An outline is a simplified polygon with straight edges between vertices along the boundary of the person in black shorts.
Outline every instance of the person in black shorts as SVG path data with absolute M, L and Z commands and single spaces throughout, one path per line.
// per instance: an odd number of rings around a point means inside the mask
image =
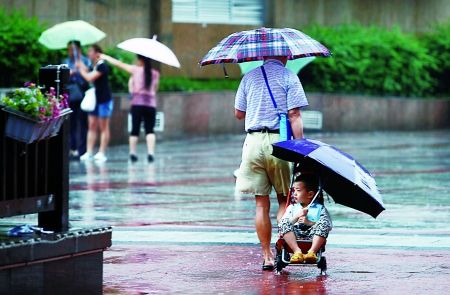
M 138 161 L 137 150 L 137 145 L 141 127 L 144 122 L 147 146 L 147 158 L 149 163 L 154 162 L 155 140 L 154 128 L 156 119 L 156 108 L 157 104 L 156 95 L 158 89 L 160 76 L 158 71 L 152 68 L 151 59 L 138 54 L 136 65 L 132 65 L 124 63 L 103 53 L 100 57 L 115 66 L 130 73 L 129 90 L 132 96 L 130 113 L 132 118 L 132 126 L 129 139 L 130 155 L 130 161 L 134 162 Z

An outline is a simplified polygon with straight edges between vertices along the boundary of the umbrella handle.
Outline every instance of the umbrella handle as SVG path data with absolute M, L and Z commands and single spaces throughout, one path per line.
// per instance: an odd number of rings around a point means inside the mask
M 312 204 L 314 203 L 318 196 L 319 196 L 320 192 L 322 192 L 322 183 L 320 177 L 319 178 L 319 186 L 317 191 L 314 197 L 310 203 L 306 208 L 307 209 L 309 209 Z
M 322 189 L 320 186 L 319 189 L 316 193 L 314 197 L 310 203 L 306 208 L 307 209 L 311 208 L 310 207 L 315 201 L 319 195 L 322 190 Z
M 72 48 L 74 56 L 74 61 L 76 62 L 78 59 L 78 51 L 75 45 L 75 44 L 72 43 Z
M 229 78 L 225 65 L 225 63 L 222 63 L 223 70 L 225 78 Z

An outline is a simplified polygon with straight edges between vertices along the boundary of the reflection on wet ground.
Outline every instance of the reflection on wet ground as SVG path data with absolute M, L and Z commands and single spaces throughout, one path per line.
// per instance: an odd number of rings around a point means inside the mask
M 379 249 L 346 249 L 329 247 L 326 253 L 329 261 L 328 275 L 321 276 L 316 267 L 288 267 L 279 276 L 273 272 L 261 272 L 260 267 L 262 260 L 256 246 L 218 245 L 214 246 L 202 245 L 174 246 L 169 242 L 165 244 L 141 246 L 131 245 L 113 247 L 105 257 L 105 285 L 104 290 L 106 294 L 268 294 L 444 294 L 448 284 L 450 252 L 435 251 Z
M 126 147 L 113 147 L 110 152 L 110 161 L 102 165 L 73 163 L 71 169 L 71 218 L 74 224 L 90 223 L 94 220 L 98 223 L 112 224 L 117 226 L 179 224 L 186 225 L 239 228 L 252 228 L 253 197 L 249 196 L 235 196 L 233 170 L 239 165 L 242 136 L 216 138 L 207 138 L 163 143 L 159 145 L 156 163 L 152 165 L 143 162 L 133 165 L 128 163 Z M 425 223 L 427 229 L 443 231 L 448 230 L 447 222 L 450 218 L 450 132 L 417 132 L 413 133 L 314 134 L 312 137 L 335 145 L 354 156 L 375 174 L 387 208 L 376 220 L 363 214 L 333 203 L 331 199 L 327 205 L 331 213 L 336 228 L 406 229 L 421 230 Z
M 326 204 L 332 216 L 335 228 L 329 238 L 327 253 L 329 264 L 328 276 L 320 276 L 316 268 L 299 269 L 289 268 L 280 276 L 260 271 L 261 259 L 253 226 L 253 197 L 235 194 L 232 172 L 239 164 L 243 136 L 193 139 L 159 144 L 156 163 L 151 165 L 141 162 L 134 165 L 127 163 L 127 147 L 115 147 L 111 149 L 109 162 L 103 165 L 73 163 L 71 167 L 71 219 L 74 226 L 89 224 L 111 224 L 116 226 L 113 236 L 113 247 L 105 254 L 105 293 L 145 294 L 150 293 L 265 294 L 378 294 L 381 290 L 388 294 L 413 293 L 420 288 L 428 293 L 441 293 L 450 273 L 450 132 L 335 134 L 312 134 L 311 137 L 330 143 L 353 155 L 375 174 L 387 208 L 376 220 L 330 201 Z M 271 215 L 275 216 L 277 206 L 273 206 Z
M 160 143 L 157 148 L 156 162 L 150 165 L 142 161 L 135 164 L 127 163 L 127 146 L 114 147 L 109 150 L 109 162 L 99 165 L 92 163 L 72 163 L 70 185 L 70 217 L 72 226 L 114 225 L 113 246 L 105 255 L 104 291 L 108 294 L 183 294 L 192 293 L 219 294 L 377 294 L 381 292 L 388 294 L 416 294 L 419 289 L 425 294 L 442 294 L 450 273 L 450 131 L 432 132 L 398 132 L 326 134 L 310 134 L 310 137 L 332 144 L 351 154 L 375 174 L 387 209 L 376 219 L 337 204 L 330 199 L 326 204 L 333 219 L 334 228 L 328 240 L 327 256 L 329 263 L 329 276 L 318 276 L 319 272 L 316 268 L 301 269 L 289 268 L 280 276 L 260 271 L 261 259 L 253 226 L 254 201 L 252 196 L 235 195 L 233 172 L 239 165 L 243 136 L 204 138 Z M 274 217 L 277 208 L 274 204 L 271 212 Z

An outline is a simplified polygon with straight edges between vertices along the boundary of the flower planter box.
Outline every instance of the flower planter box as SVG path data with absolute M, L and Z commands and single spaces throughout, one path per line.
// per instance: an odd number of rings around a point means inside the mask
M 59 116 L 47 121 L 39 121 L 23 113 L 7 108 L 2 109 L 8 114 L 5 127 L 5 136 L 9 137 L 21 142 L 28 144 L 32 143 L 36 141 L 43 140 L 57 135 L 63 123 L 72 111 L 68 108 L 63 110 Z

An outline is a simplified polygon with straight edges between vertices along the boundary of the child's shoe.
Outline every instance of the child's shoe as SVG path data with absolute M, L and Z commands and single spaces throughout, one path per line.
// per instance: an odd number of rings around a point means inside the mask
M 308 264 L 313 264 L 317 263 L 317 256 L 314 252 L 310 251 L 307 251 L 309 252 L 305 255 L 304 256 L 304 262 Z
M 290 259 L 290 263 L 297 264 L 303 263 L 304 261 L 304 257 L 303 253 L 299 252 L 297 252 L 292 255 Z

